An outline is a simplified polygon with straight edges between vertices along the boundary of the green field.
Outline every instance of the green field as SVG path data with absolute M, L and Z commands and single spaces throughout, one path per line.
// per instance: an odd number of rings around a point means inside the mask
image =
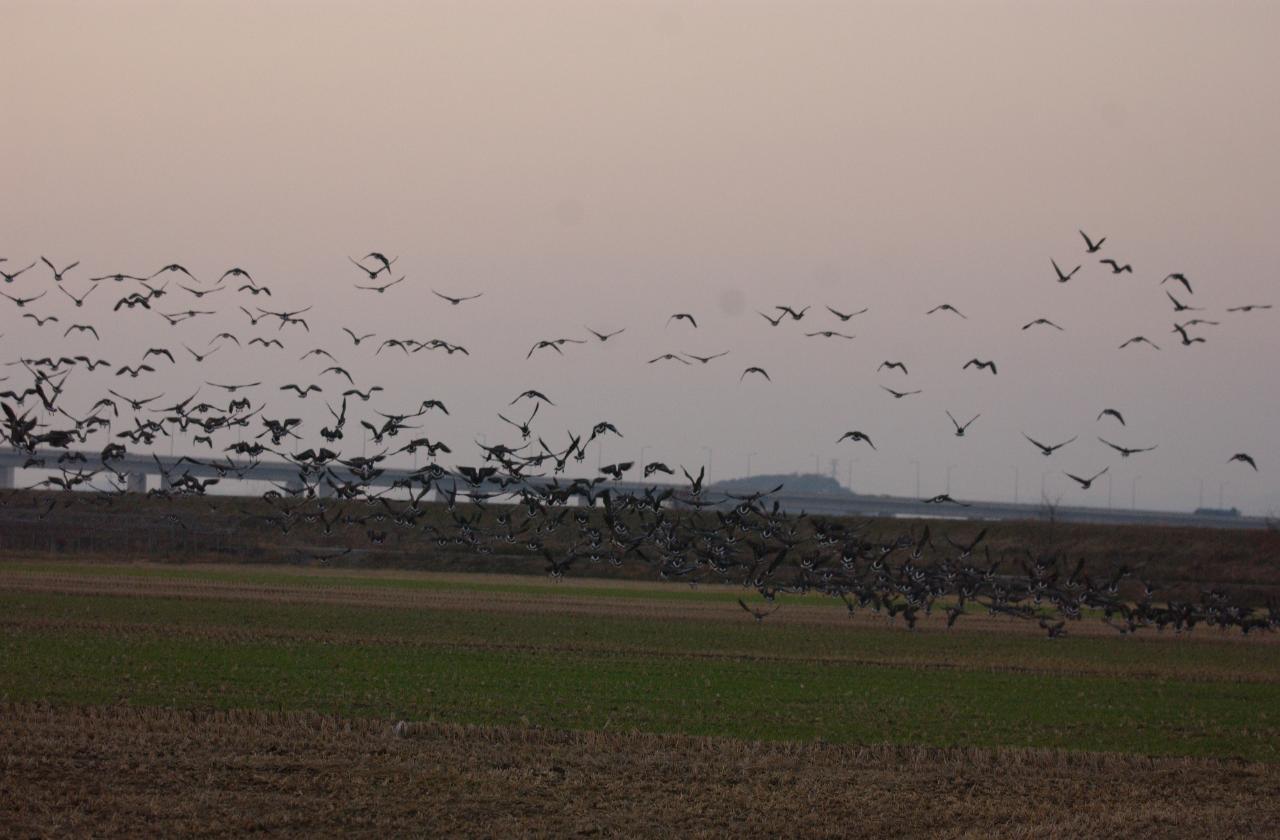
M 1273 638 L 1247 639 L 1203 630 L 1184 637 L 1148 635 L 1126 640 L 1086 620 L 1057 642 L 1009 621 L 967 615 L 953 632 L 928 622 L 919 633 L 888 625 L 878 617 L 850 620 L 840 603 L 818 598 L 791 600 L 761 625 L 737 608 L 738 590 L 672 586 L 396 573 L 357 574 L 258 569 L 25 562 L 0 566 L 0 700 L 82 706 L 121 704 L 178 709 L 249 709 L 315 711 L 346 716 L 575 730 L 666 733 L 859 744 L 1019 747 L 1280 761 L 1280 647 Z

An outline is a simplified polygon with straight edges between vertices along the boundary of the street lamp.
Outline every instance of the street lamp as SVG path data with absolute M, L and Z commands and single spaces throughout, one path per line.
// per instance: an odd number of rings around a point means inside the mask
M 1222 481 L 1219 485 L 1218 507 L 1220 511 L 1225 509 L 1224 502 L 1224 489 L 1231 482 L 1227 481 Z
M 704 445 L 700 447 L 706 454 L 706 478 L 709 482 L 710 480 L 712 469 L 713 451 L 711 447 Z
M 1014 477 L 1014 505 L 1018 504 L 1019 500 L 1019 470 L 1017 465 L 1012 466 Z
M 647 445 L 641 447 L 640 452 L 639 465 L 641 466 L 642 470 L 645 465 L 645 454 L 648 449 L 653 448 Z
M 1143 475 L 1137 475 L 1132 479 L 1131 486 L 1131 508 L 1136 511 L 1136 493 L 1138 482 L 1142 479 Z
M 956 468 L 955 465 L 948 465 L 946 469 L 946 481 L 945 492 L 949 494 L 951 490 L 951 474 L 952 470 Z
M 751 465 L 752 457 L 760 453 L 752 451 L 748 453 L 746 457 L 746 477 L 750 478 L 752 474 Z
M 920 498 L 920 463 L 917 459 L 910 462 L 914 467 L 915 471 L 915 497 Z

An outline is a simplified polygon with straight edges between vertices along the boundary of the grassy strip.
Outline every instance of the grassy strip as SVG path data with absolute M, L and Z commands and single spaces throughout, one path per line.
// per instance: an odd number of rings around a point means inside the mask
M 0 679 L 4 699 L 79 704 L 130 703 L 149 707 L 317 710 L 342 714 L 483 724 L 527 724 L 566 729 L 632 730 L 753 738 L 944 746 L 1020 746 L 1280 761 L 1280 684 L 1218 682 L 845 664 L 806 660 L 709 659 L 693 655 L 709 646 L 775 653 L 797 645 L 830 644 L 829 635 L 856 647 L 998 645 L 1016 661 L 1020 644 L 1037 644 L 1053 658 L 1081 643 L 1093 653 L 1131 650 L 1119 641 L 1067 640 L 1062 644 L 978 634 L 837 633 L 814 635 L 814 629 L 671 621 L 576 619 L 551 613 L 530 615 L 132 598 L 94 598 L 25 594 L 4 596 L 3 614 L 142 622 L 164 626 L 305 627 L 333 634 L 330 640 L 288 638 L 255 640 L 141 633 L 7 627 L 0 638 Z M 439 645 L 352 644 L 341 635 L 372 630 L 438 641 Z M 533 650 L 460 649 L 445 642 L 463 637 L 533 643 Z M 621 645 L 606 656 L 587 649 L 537 650 L 567 642 Z M 1188 653 L 1195 645 L 1142 645 Z
M 382 573 L 376 575 L 346 574 L 329 574 L 309 570 L 296 572 L 267 570 L 250 566 L 230 566 L 218 569 L 181 566 L 47 562 L 4 562 L 0 567 L 5 572 L 38 575 L 53 574 L 153 580 L 168 580 L 314 588 L 358 588 L 448 592 L 459 591 L 538 595 L 561 595 L 571 586 L 573 596 L 688 602 L 733 603 L 740 597 L 754 598 L 754 593 L 715 586 L 694 588 L 683 584 L 655 585 L 651 584 L 566 586 L 543 577 L 529 577 L 529 583 L 494 580 L 478 574 L 475 580 L 462 581 L 428 573 L 405 575 Z M 805 598 L 806 603 L 844 607 L 839 601 L 819 596 Z
M 833 667 L 819 663 L 694 661 L 676 656 L 595 656 L 584 654 L 372 647 L 330 643 L 227 643 L 206 639 L 103 636 L 91 633 L 10 631 L 0 646 L 6 699 L 77 704 L 129 703 L 145 706 L 325 710 L 341 714 L 473 723 L 718 735 L 740 738 L 947 746 L 1015 746 L 1280 761 L 1280 687 L 1274 684 L 1232 685 L 1089 677 L 1027 676 L 978 671 L 945 672 L 891 667 Z
M 232 628 L 244 632 L 282 632 L 400 640 L 413 645 L 501 645 L 647 653 L 704 658 L 707 654 L 750 658 L 867 661 L 916 666 L 1082 672 L 1180 679 L 1186 681 L 1239 680 L 1280 682 L 1280 645 L 1216 640 L 1212 630 L 1181 638 L 1151 635 L 1135 638 L 1073 636 L 1055 642 L 1022 633 L 968 632 L 962 627 L 916 633 L 878 623 L 853 623 L 834 616 L 829 627 L 772 622 L 756 625 L 731 603 L 723 608 L 738 621 L 706 621 L 683 615 L 680 607 L 660 607 L 653 615 L 579 616 L 557 612 L 557 597 L 532 597 L 520 612 L 487 610 L 484 592 L 477 593 L 474 603 L 448 606 L 361 605 L 286 603 L 207 598 L 0 592 L 0 615 L 12 621 L 57 621 L 185 627 Z

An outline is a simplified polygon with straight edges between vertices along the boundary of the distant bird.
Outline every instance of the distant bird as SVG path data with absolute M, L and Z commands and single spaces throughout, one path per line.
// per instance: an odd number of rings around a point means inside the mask
M 1189 281 L 1183 273 L 1171 273 L 1164 278 L 1161 282 L 1162 285 L 1171 279 L 1181 283 L 1189 294 L 1193 294 L 1193 290 Z
M 77 296 L 68 291 L 65 286 L 59 285 L 57 288 L 74 301 L 76 307 L 82 307 L 85 301 L 90 294 L 100 286 L 95 285 L 88 288 L 90 289 L 81 296 Z
M 290 383 L 279 387 L 281 391 L 291 390 L 295 392 L 299 398 L 305 398 L 309 393 L 313 392 L 322 393 L 322 389 L 318 386 L 313 384 L 309 384 L 304 387 L 294 383 Z
M 1099 261 L 1101 264 L 1110 265 L 1113 274 L 1128 273 L 1132 273 L 1133 270 L 1131 265 L 1129 264 L 1120 265 L 1115 259 L 1107 258 Z
M 250 282 L 254 282 L 253 279 L 247 271 L 239 267 L 234 267 L 224 272 L 219 279 L 219 284 L 229 276 L 236 277 L 241 277 Z
M 837 444 L 846 440 L 851 440 L 855 442 L 866 442 L 874 451 L 876 448 L 870 437 L 860 431 L 854 430 L 845 432 L 837 441 Z
M 358 335 L 350 329 L 346 327 L 340 328 L 349 335 L 353 341 L 354 345 L 357 346 L 364 340 L 370 338 L 375 337 L 375 333 L 371 333 L 362 335 Z
M 1127 425 L 1124 418 L 1118 410 L 1106 408 L 1101 411 L 1097 417 L 1097 420 L 1101 420 L 1105 416 L 1110 416 L 1119 421 L 1122 426 Z
M 922 390 L 919 389 L 907 391 L 898 391 L 882 385 L 880 387 L 891 395 L 896 399 L 901 399 L 905 397 L 922 393 Z
M 690 359 L 697 361 L 703 364 L 705 364 L 713 360 L 727 355 L 730 351 L 724 351 L 719 353 L 707 356 L 701 356 L 685 352 L 683 355 Z
M 826 306 L 827 310 L 838 318 L 843 322 L 845 322 L 858 315 L 864 314 L 869 311 L 869 308 L 864 308 L 855 312 L 845 313 L 839 311 L 829 306 Z
M 203 353 L 198 353 L 185 344 L 181 345 L 190 353 L 196 363 L 202 363 L 204 360 L 218 351 L 219 347 L 215 347 Z
M 239 384 L 223 384 L 211 382 L 207 382 L 204 384 L 214 387 L 220 388 L 225 390 L 229 393 L 236 393 L 237 391 L 254 387 L 262 384 L 259 380 L 251 383 Z
M 66 266 L 59 271 L 50 260 L 41 255 L 40 260 L 52 271 L 54 282 L 61 283 L 64 278 L 65 273 L 78 266 L 81 262 L 78 260 Z
M 824 330 L 822 331 L 818 331 L 806 333 L 806 337 L 841 338 L 851 340 L 855 338 L 855 336 L 828 330 Z
M 1092 483 L 1100 477 L 1108 472 L 1109 467 L 1103 469 L 1094 475 L 1088 478 L 1083 478 L 1070 473 L 1063 473 L 1079 484 L 1082 489 L 1086 490 L 1090 489 Z
M 527 353 L 526 359 L 531 358 L 534 352 L 540 349 L 550 349 L 555 350 L 558 354 L 563 355 L 563 350 L 561 350 L 561 346 L 567 343 L 586 343 L 580 340 L 560 338 L 552 340 L 541 340 L 535 343 Z
M 958 437 L 964 437 L 969 426 L 981 416 L 980 414 L 976 415 L 963 425 L 960 424 L 948 410 L 946 413 L 955 428 L 955 435 Z
M 785 315 L 789 315 L 793 320 L 798 321 L 802 319 L 807 311 L 812 307 L 806 306 L 799 310 L 798 311 L 789 306 L 775 306 L 774 308 Z
M 47 290 L 37 295 L 29 297 L 17 297 L 9 295 L 6 293 L 0 293 L 2 295 L 15 303 L 18 308 L 23 308 L 26 304 L 31 303 L 42 298 L 47 294 Z
M 1272 304 L 1248 304 L 1250 305 L 1245 305 L 1227 308 L 1226 312 L 1250 312 L 1256 310 L 1268 310 L 1272 308 Z
M 982 369 L 989 369 L 994 376 L 998 373 L 995 361 L 985 361 L 974 358 L 964 364 L 962 369 L 966 369 L 972 366 Z
M 1086 244 L 1088 253 L 1092 254 L 1098 252 L 1101 247 L 1106 240 L 1105 236 L 1099 239 L 1095 242 L 1091 240 L 1089 236 L 1081 230 L 1079 232 Z
M 1196 343 L 1207 343 L 1203 337 L 1190 337 L 1184 327 L 1179 324 L 1175 324 L 1172 332 L 1177 332 L 1180 336 L 1180 341 L 1183 346 L 1189 346 Z
M 758 314 L 767 321 L 768 321 L 771 326 L 777 327 L 786 316 L 786 313 L 780 313 L 775 317 L 771 317 L 765 313 L 758 311 Z
M 64 337 L 66 337 L 73 331 L 84 333 L 85 332 L 92 334 L 96 340 L 100 340 L 98 333 L 92 325 L 72 324 L 64 333 Z
M 1245 463 L 1252 467 L 1255 471 L 1259 470 L 1253 457 L 1246 453 L 1235 453 L 1228 461 L 1228 463 L 1235 462 L 1240 462 Z
M 513 405 L 521 399 L 525 398 L 539 400 L 553 406 L 556 404 L 540 392 L 535 390 L 526 390 L 519 395 L 508 404 Z
M 357 261 L 355 258 L 348 256 L 349 261 L 367 275 L 370 281 L 375 281 L 380 274 L 385 271 L 390 274 L 391 265 L 397 258 L 388 259 L 385 255 L 378 252 L 371 252 L 362 259 L 372 259 L 380 264 L 376 269 L 372 269 L 364 265 L 362 261 Z
M 1051 263 L 1054 269 L 1058 282 L 1063 283 L 1067 282 L 1080 270 L 1082 266 L 1078 265 L 1068 273 L 1064 273 L 1055 261 L 1051 259 Z
M 18 277 L 35 266 L 36 262 L 33 261 L 32 263 L 14 272 L 7 272 L 3 270 L 0 270 L 0 277 L 3 277 L 4 283 L 13 283 L 16 279 Z
M 599 332 L 589 327 L 585 328 L 600 341 L 604 342 L 613 337 L 625 331 L 625 327 L 612 332 L 606 333 Z
M 1133 454 L 1152 451 L 1156 449 L 1158 445 L 1154 445 L 1150 447 L 1142 448 L 1128 448 L 1117 445 L 1099 437 L 1098 440 L 1113 449 L 1120 453 L 1122 457 L 1126 458 Z
M 170 362 L 172 364 L 176 363 L 171 351 L 165 348 L 148 348 L 144 353 L 142 357 L 144 360 L 152 356 L 162 356 L 167 358 Z
M 1054 623 L 1050 623 L 1043 617 L 1039 619 L 1039 627 L 1047 631 L 1049 639 L 1054 639 L 1062 637 L 1066 632 L 1066 620 L 1062 619 Z
M 670 353 L 666 353 L 651 359 L 647 361 L 648 364 L 653 364 L 660 361 L 675 361 L 687 366 L 691 363 L 677 354 Z
M 456 297 L 443 294 L 433 289 L 433 294 L 455 306 L 463 302 L 476 299 L 483 296 L 483 292 L 465 296 Z
M 156 271 L 149 279 L 153 279 L 163 273 L 170 272 L 174 272 L 184 274 L 193 282 L 199 282 L 195 276 L 181 264 L 171 263 Z
M 962 507 L 970 507 L 970 505 L 965 503 L 959 502 L 950 496 L 949 494 L 942 493 L 921 501 L 926 504 L 939 504 L 948 503 L 955 504 Z
M 24 313 L 22 317 L 25 319 L 30 319 L 36 322 L 36 326 L 40 327 L 49 322 L 57 322 L 60 320 L 55 316 L 50 316 L 43 318 L 32 313 Z
M 884 369 L 898 369 L 904 374 L 908 374 L 908 369 L 904 363 L 897 361 L 883 361 L 876 370 L 878 371 Z
M 635 463 L 631 461 L 627 461 L 614 464 L 607 465 L 600 467 L 600 472 L 616 480 L 621 480 L 623 473 L 630 469 Z
M 1032 326 L 1043 325 L 1052 327 L 1060 331 L 1064 331 L 1062 327 L 1058 325 L 1050 319 L 1041 317 L 1027 323 L 1021 329 L 1024 331 L 1032 327 Z
M 1162 349 L 1144 336 L 1136 336 L 1119 345 L 1119 349 L 1124 349 L 1131 345 L 1144 343 L 1158 350 Z
M 925 314 L 930 315 L 940 311 L 945 311 L 953 313 L 964 319 L 968 319 L 960 311 L 950 304 L 944 303 L 930 310 Z
M 1051 446 L 1043 444 L 1029 436 L 1024 431 L 1023 436 L 1040 450 L 1046 457 L 1051 455 L 1057 450 L 1075 441 L 1078 437 L 1073 437 L 1065 442 Z
M 400 278 L 380 285 L 362 285 L 356 284 L 355 288 L 363 290 L 369 290 L 381 294 L 390 288 L 404 281 L 406 276 L 401 276 Z
M 334 365 L 326 368 L 321 371 L 319 375 L 323 376 L 327 373 L 333 373 L 344 376 L 350 384 L 354 385 L 354 382 L 349 372 L 345 369 L 339 366 Z
M 190 293 L 198 299 L 200 299 L 207 295 L 215 293 L 225 289 L 225 286 L 220 285 L 207 289 L 196 289 L 179 283 L 178 287 Z
M 745 369 L 740 377 L 740 383 L 745 377 L 745 376 L 751 373 L 755 373 L 763 376 L 766 380 L 771 381 L 769 374 L 762 368 L 754 366 Z
M 1165 293 L 1174 306 L 1175 312 L 1194 311 L 1204 311 L 1199 307 L 1193 307 L 1181 302 L 1169 292 Z
M 667 325 L 669 325 L 672 320 L 686 320 L 696 329 L 698 325 L 693 315 L 688 313 L 675 313 L 668 318 Z

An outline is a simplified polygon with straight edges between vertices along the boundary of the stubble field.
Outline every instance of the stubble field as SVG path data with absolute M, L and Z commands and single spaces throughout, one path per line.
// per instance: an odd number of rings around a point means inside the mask
M 6 804 L 0 805 L 0 830 L 7 834 L 89 831 L 236 833 L 257 829 L 291 832 L 542 834 L 790 833 L 979 835 L 994 824 L 1007 834 L 1072 836 L 1141 828 L 1171 834 L 1274 835 L 1280 827 L 1280 657 L 1278 639 L 1207 631 L 1122 638 L 1094 619 L 1072 623 L 1069 637 L 1049 642 L 1038 628 L 973 612 L 948 631 L 935 616 L 913 633 L 873 615 L 850 618 L 838 599 L 792 598 L 760 624 L 741 611 L 734 588 L 502 575 L 62 561 L 13 555 L 0 564 L 0 748 Z

